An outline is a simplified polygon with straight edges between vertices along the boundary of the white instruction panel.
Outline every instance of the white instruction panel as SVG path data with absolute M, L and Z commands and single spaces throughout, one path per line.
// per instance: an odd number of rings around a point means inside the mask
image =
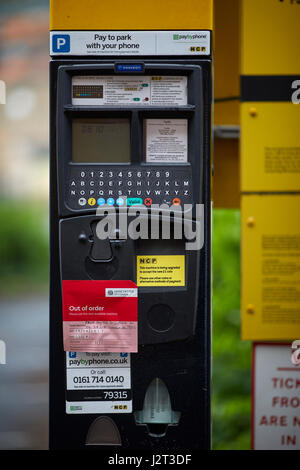
M 187 162 L 188 144 L 188 119 L 146 119 L 144 124 L 145 128 L 145 160 L 149 163 L 183 163 Z
M 66 352 L 66 414 L 73 414 L 102 413 L 132 413 L 132 407 L 131 380 L 130 365 L 130 353 L 107 353 L 99 352 L 95 353 L 73 352 Z
M 108 106 L 115 105 L 119 106 L 132 105 L 169 106 L 183 106 L 187 104 L 187 76 L 122 76 L 118 75 L 116 76 L 74 76 L 72 80 L 72 104 L 82 106 L 90 105 L 94 106 Z
M 122 56 L 127 55 L 142 56 L 171 55 L 169 56 L 188 55 L 205 56 L 210 55 L 210 42 L 211 32 L 203 30 L 187 31 L 152 31 L 54 31 L 50 32 L 50 55 L 100 55 L 109 56 L 113 55 Z

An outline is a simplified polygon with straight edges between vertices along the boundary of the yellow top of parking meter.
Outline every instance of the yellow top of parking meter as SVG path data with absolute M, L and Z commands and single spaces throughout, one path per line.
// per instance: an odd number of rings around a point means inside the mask
M 132 0 L 129 2 L 122 0 L 116 0 L 112 2 L 93 0 L 50 0 L 50 30 L 154 30 L 174 30 L 178 29 L 185 30 L 192 30 L 203 29 L 212 30 L 213 26 L 213 0 L 152 0 L 149 2 L 143 2 L 136 0 Z

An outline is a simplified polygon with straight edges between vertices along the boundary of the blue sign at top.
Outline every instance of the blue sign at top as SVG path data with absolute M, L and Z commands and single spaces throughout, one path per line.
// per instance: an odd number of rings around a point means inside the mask
M 143 72 L 143 64 L 117 64 L 116 67 L 116 72 Z
M 69 53 L 70 51 L 70 35 L 68 34 L 54 34 L 52 37 L 52 46 L 53 52 L 58 53 Z

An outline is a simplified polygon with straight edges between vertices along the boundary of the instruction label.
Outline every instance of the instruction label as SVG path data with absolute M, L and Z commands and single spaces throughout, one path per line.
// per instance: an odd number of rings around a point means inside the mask
M 146 287 L 151 286 L 157 287 L 162 286 L 185 286 L 185 255 L 148 255 L 146 256 L 137 256 L 137 285 Z
M 264 340 L 262 341 L 300 339 L 300 195 L 247 195 L 242 197 L 242 268 L 243 272 L 242 281 L 242 339 L 247 340 Z M 254 220 L 254 226 L 248 225 L 248 220 Z M 274 217 L 274 208 L 276 208 L 276 217 Z
M 120 56 L 123 55 L 143 56 L 148 55 L 152 56 L 159 55 L 188 55 L 205 56 L 210 55 L 210 31 L 197 30 L 191 31 L 180 31 L 173 31 L 56 31 L 50 32 L 50 55 L 102 55 L 107 56 L 116 55 Z
M 137 352 L 137 286 L 131 281 L 80 281 L 63 280 L 63 329 L 64 347 L 65 351 L 88 352 Z
M 183 106 L 187 104 L 187 76 L 123 76 L 117 75 L 115 76 L 74 76 L 72 79 L 72 105 L 112 106 L 139 105 L 158 106 Z
M 150 163 L 183 163 L 187 162 L 188 144 L 188 123 L 187 119 L 145 119 L 146 137 L 146 161 Z
M 131 374 L 130 373 L 130 353 L 102 353 L 66 352 L 66 413 L 71 414 L 100 413 L 130 413 L 132 409 Z

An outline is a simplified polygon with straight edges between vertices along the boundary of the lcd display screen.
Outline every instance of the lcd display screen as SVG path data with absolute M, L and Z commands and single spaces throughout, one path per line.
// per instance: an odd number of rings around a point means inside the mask
M 72 161 L 76 163 L 130 163 L 130 119 L 99 119 L 87 118 L 85 119 L 74 119 L 72 122 Z

